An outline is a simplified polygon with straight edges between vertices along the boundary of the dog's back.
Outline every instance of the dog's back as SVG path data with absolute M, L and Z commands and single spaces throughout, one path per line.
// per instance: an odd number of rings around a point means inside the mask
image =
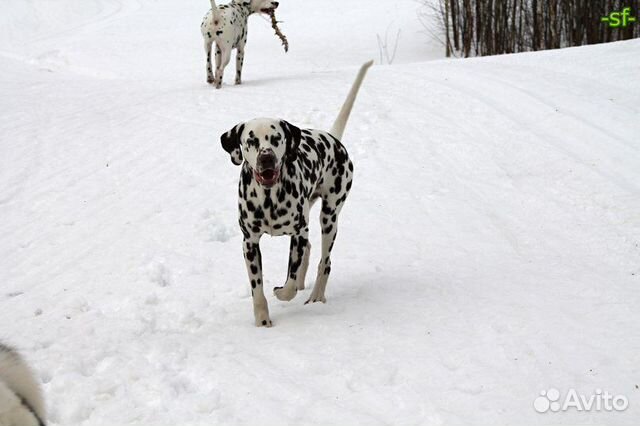
M 0 426 L 40 426 L 44 424 L 45 408 L 40 388 L 31 370 L 19 354 L 12 348 L 0 343 Z
M 239 44 L 246 40 L 248 14 L 244 13 L 241 7 L 233 1 L 216 9 L 212 8 L 205 15 L 201 27 L 201 32 L 205 40 L 209 39 L 218 43 L 221 48 L 236 48 Z

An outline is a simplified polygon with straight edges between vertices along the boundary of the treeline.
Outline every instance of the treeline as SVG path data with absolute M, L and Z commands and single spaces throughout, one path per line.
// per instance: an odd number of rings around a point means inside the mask
M 439 0 L 438 11 L 445 34 L 445 44 L 447 56 L 453 54 L 467 57 L 475 55 L 479 56 L 549 49 L 622 40 L 640 37 L 640 0 L 536 0 Z M 630 7 L 630 17 L 635 17 L 636 22 L 629 22 L 626 27 L 613 28 L 608 23 L 601 20 L 612 12 L 621 12 L 625 7 Z

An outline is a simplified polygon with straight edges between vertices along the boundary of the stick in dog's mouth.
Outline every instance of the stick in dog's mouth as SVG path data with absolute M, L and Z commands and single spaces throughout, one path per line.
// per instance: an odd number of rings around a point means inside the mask
M 275 15 L 275 9 L 267 9 L 263 11 L 270 16 L 271 20 L 272 27 L 275 31 L 275 33 L 280 39 L 284 47 L 285 52 L 288 52 L 288 41 L 285 35 L 283 34 L 278 26 L 278 22 Z

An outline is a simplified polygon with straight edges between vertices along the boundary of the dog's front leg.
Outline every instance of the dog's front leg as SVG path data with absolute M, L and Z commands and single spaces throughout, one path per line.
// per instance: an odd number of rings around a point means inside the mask
M 291 237 L 289 260 L 287 281 L 283 287 L 274 287 L 274 295 L 280 300 L 285 301 L 289 301 L 293 299 L 297 292 L 298 288 L 304 288 L 304 280 L 306 273 L 306 267 L 308 264 L 308 257 L 307 260 L 307 265 L 304 264 L 306 252 L 311 248 L 308 242 L 308 233 L 303 234 Z M 302 285 L 299 284 L 302 280 Z
M 259 244 L 259 237 L 255 238 L 245 238 L 243 244 L 244 256 L 251 286 L 251 291 L 254 309 L 255 325 L 260 326 L 272 327 L 272 323 L 269 317 L 268 305 L 264 294 L 263 287 L 262 267 L 261 254 Z

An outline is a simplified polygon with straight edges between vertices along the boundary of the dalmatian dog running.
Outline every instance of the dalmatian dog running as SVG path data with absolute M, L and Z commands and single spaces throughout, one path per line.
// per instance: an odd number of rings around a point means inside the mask
M 314 286 L 306 303 L 313 302 L 326 302 L 325 291 L 331 268 L 331 254 L 338 227 L 338 216 L 352 186 L 353 165 L 344 146 L 340 141 L 360 86 L 373 60 L 362 66 L 346 100 L 330 132 L 312 129 L 301 129 L 284 120 L 279 119 L 259 118 L 238 124 L 221 136 L 222 147 L 230 154 L 233 164 L 242 166 L 239 184 L 239 222 L 243 237 L 243 250 L 251 288 L 256 326 L 272 326 L 267 301 L 264 295 L 261 256 L 259 242 L 262 235 L 266 233 L 274 236 L 291 235 L 287 278 L 284 286 L 274 288 L 274 294 L 281 301 L 291 301 L 304 286 L 311 246 L 309 242 L 309 211 L 315 201 L 322 199 L 320 218 L 322 232 L 321 257 Z
M 206 74 L 208 83 L 213 83 L 217 89 L 221 87 L 225 68 L 230 61 L 232 50 L 237 48 L 236 59 L 236 71 L 235 84 L 241 84 L 242 78 L 242 68 L 244 56 L 244 50 L 247 39 L 248 17 L 254 13 L 272 13 L 279 5 L 278 1 L 264 0 L 233 0 L 228 4 L 222 5 L 218 8 L 214 0 L 210 0 L 211 8 L 205 16 L 201 25 L 201 32 L 203 37 L 206 56 Z M 215 77 L 213 73 L 212 58 L 212 46 L 215 41 L 216 46 L 215 55 Z

